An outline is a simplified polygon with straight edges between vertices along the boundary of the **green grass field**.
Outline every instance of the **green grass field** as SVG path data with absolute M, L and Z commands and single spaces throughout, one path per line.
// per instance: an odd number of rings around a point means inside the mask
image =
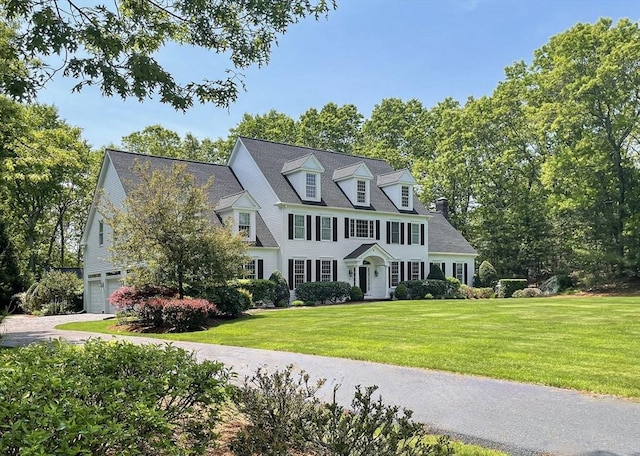
M 259 348 L 347 358 L 499 378 L 636 398 L 640 397 L 640 297 L 555 297 L 530 299 L 400 301 L 265 311 L 221 324 L 206 331 L 182 334 L 148 335 L 169 340 L 179 340 Z M 59 328 L 121 334 L 126 334 L 114 328 L 112 321 L 65 324 Z

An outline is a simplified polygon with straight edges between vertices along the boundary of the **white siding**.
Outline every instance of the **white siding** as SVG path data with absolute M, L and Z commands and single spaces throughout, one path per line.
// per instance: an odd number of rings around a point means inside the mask
M 463 274 L 464 272 L 464 265 L 467 264 L 467 279 L 466 284 L 463 279 L 461 282 L 471 287 L 473 283 L 473 277 L 475 270 L 475 257 L 470 255 L 438 253 L 433 253 L 429 255 L 429 262 L 434 263 L 441 267 L 443 262 L 445 264 L 445 268 L 444 272 L 446 277 L 455 277 L 453 267 L 454 264 L 463 264 Z

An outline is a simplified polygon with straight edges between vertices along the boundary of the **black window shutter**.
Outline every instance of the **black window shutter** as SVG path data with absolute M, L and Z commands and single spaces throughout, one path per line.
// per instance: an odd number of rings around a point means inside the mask
M 400 223 L 400 244 L 404 245 L 405 243 L 405 223 Z
M 400 273 L 400 282 L 403 282 L 405 279 L 405 267 L 404 264 L 406 263 L 401 261 L 399 265 Z
M 425 262 L 421 262 L 420 265 L 420 279 L 423 280 L 425 279 Z
M 425 245 L 425 226 L 424 224 L 420 224 L 420 245 Z
M 391 224 L 388 220 L 386 223 L 386 242 L 387 244 L 391 244 Z
M 320 260 L 316 260 L 316 281 L 320 281 L 321 279 L 321 262 Z
M 289 285 L 289 289 L 292 290 L 294 289 L 294 260 L 289 258 L 288 263 L 288 269 Z
M 441 264 L 441 269 L 444 275 L 446 276 L 446 264 L 447 263 L 443 262 Z
M 456 277 L 457 271 L 457 265 L 454 261 L 453 266 L 451 277 L 452 275 L 452 277 Z
M 333 217 L 333 223 L 332 221 L 333 227 L 333 241 L 336 242 L 338 241 L 338 221 L 337 217 Z
M 464 284 L 468 284 L 468 264 L 466 263 L 464 263 Z
M 288 214 L 288 237 L 291 241 L 294 237 L 294 215 L 292 214 Z
M 311 215 L 307 215 L 306 218 L 306 224 L 307 240 L 312 240 L 312 219 Z
M 375 223 L 375 231 L 376 229 L 375 238 L 376 240 L 380 240 L 380 220 L 376 220 Z
M 412 245 L 412 223 L 407 223 L 407 236 L 408 240 L 407 243 L 408 245 Z
M 388 285 L 391 286 L 392 280 L 392 273 L 391 275 L 392 266 L 390 262 L 389 265 L 387 269 L 388 271 Z
M 412 280 L 412 261 L 411 263 L 410 261 L 406 263 L 407 265 L 407 280 Z
M 320 241 L 321 239 L 321 218 L 320 216 L 316 216 L 316 241 Z
M 349 239 L 349 226 L 350 228 L 349 218 L 347 217 L 345 217 L 344 230 L 344 237 L 345 239 Z
M 306 263 L 306 267 L 307 271 L 306 272 L 307 277 L 307 281 L 312 281 L 312 260 L 308 259 Z
M 337 261 L 338 260 L 333 260 L 332 263 L 332 268 L 333 280 L 334 282 L 338 280 Z
M 258 265 L 257 270 L 257 278 L 259 279 L 263 279 L 264 277 L 264 260 L 262 259 L 258 259 L 257 261 Z

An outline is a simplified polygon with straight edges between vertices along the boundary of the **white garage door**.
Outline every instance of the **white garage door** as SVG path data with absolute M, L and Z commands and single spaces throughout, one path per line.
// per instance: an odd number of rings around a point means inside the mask
M 88 281 L 89 287 L 89 301 L 86 307 L 88 313 L 103 313 L 104 309 L 104 301 L 103 290 L 100 285 L 101 285 L 101 281 L 99 280 Z
M 107 309 L 107 313 L 116 313 L 117 309 L 109 304 L 109 298 L 111 294 L 122 286 L 121 279 L 119 278 L 107 279 L 105 288 L 106 292 L 105 294 Z

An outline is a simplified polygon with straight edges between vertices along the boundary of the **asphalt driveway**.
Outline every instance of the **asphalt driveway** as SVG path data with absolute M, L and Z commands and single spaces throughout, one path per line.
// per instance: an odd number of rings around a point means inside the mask
M 574 391 L 513 382 L 350 360 L 272 351 L 195 343 L 173 342 L 177 346 L 195 351 L 200 359 L 218 360 L 233 368 L 240 378 L 253 374 L 260 365 L 276 370 L 292 365 L 307 372 L 313 377 L 328 379 L 322 391 L 328 398 L 335 384 L 340 384 L 339 400 L 348 404 L 356 385 L 377 385 L 385 403 L 403 406 L 414 411 L 414 419 L 465 441 L 493 447 L 515 455 L 547 454 L 597 456 L 640 456 L 640 401 L 594 396 Z M 81 315 L 42 317 L 13 316 L 6 318 L 0 327 L 1 345 L 14 346 L 60 337 L 78 344 L 90 337 L 110 338 L 114 336 L 53 329 L 56 325 L 70 321 L 98 320 L 100 315 Z M 156 339 L 117 336 L 135 343 L 166 343 Z

